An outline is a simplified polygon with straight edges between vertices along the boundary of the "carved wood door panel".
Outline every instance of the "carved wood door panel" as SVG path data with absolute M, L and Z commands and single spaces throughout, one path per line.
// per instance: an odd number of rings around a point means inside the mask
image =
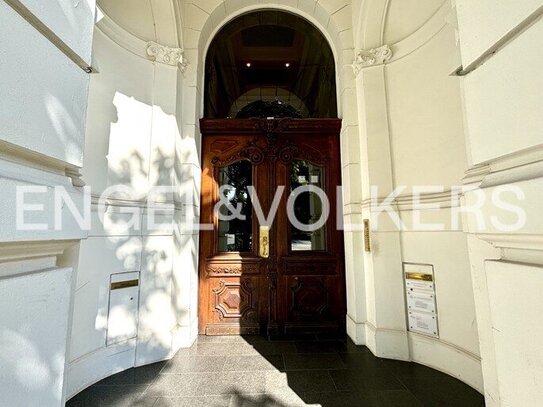
M 331 331 L 343 330 L 346 313 L 343 255 L 343 236 L 336 226 L 336 186 L 340 185 L 339 135 L 340 120 L 331 119 L 229 120 L 203 120 L 201 126 L 203 137 L 201 223 L 211 225 L 208 230 L 200 231 L 200 269 L 199 332 L 208 335 L 269 333 Z M 259 206 L 264 217 L 268 217 L 274 203 L 278 212 L 269 226 L 269 237 L 261 242 L 261 223 L 255 211 Z M 262 251 L 263 243 L 268 246 Z

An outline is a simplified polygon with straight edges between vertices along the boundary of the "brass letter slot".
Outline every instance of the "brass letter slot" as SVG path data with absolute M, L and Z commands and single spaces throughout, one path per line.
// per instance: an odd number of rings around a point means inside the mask
M 433 280 L 433 276 L 429 274 L 418 273 L 408 272 L 410 273 L 406 273 L 406 278 L 412 280 L 417 280 L 428 281 L 432 282 Z
M 370 223 L 368 219 L 364 219 L 364 243 L 365 251 L 367 252 L 371 252 L 371 248 L 370 229 Z
M 269 256 L 269 227 L 265 226 L 261 226 L 260 228 L 259 245 L 259 253 L 260 257 L 264 258 L 268 258 Z
M 111 291 L 116 290 L 133 287 L 139 286 L 139 280 L 135 279 L 136 280 L 131 280 L 111 283 Z

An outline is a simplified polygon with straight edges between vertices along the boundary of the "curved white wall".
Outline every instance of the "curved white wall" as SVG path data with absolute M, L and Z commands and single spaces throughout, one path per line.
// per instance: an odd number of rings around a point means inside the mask
M 178 111 L 182 98 L 179 90 L 184 80 L 178 67 L 155 62 L 124 49 L 98 29 L 95 34 L 94 57 L 99 72 L 91 77 L 83 181 L 93 188 L 93 227 L 88 239 L 81 243 L 74 304 L 73 330 L 68 378 L 68 395 L 73 395 L 94 382 L 125 369 L 169 358 L 182 346 L 189 346 L 195 338 L 197 323 L 197 307 L 195 295 L 197 280 L 196 267 L 197 235 L 183 224 L 196 213 L 199 182 L 196 148 L 182 132 Z M 130 303 L 111 306 L 110 280 L 139 278 L 139 301 L 134 309 Z M 108 321 L 120 312 L 137 321 L 137 334 L 120 342 L 108 340 Z M 104 224 L 99 221 L 97 213 L 97 199 L 103 191 L 115 185 L 129 186 L 136 194 L 129 198 L 109 199 Z M 150 189 L 155 186 L 174 186 L 179 194 L 161 197 L 155 205 L 148 203 Z M 123 229 L 121 222 L 128 221 L 134 211 L 139 211 L 138 225 Z M 152 209 L 157 211 L 156 221 L 161 227 L 151 229 L 147 222 L 147 215 Z
M 394 1 L 382 2 L 375 0 L 366 4 L 360 11 L 379 10 L 386 16 L 385 23 L 354 29 L 364 36 L 354 41 L 360 44 L 378 44 L 379 38 L 391 47 L 393 55 L 384 65 L 364 67 L 357 77 L 362 144 L 368 151 L 367 184 L 378 187 L 381 201 L 397 188 L 403 188 L 399 197 L 394 200 L 399 218 L 405 223 L 405 230 L 399 230 L 387 215 L 379 215 L 372 237 L 373 253 L 365 255 L 366 269 L 367 321 L 357 321 L 358 342 L 366 343 L 378 356 L 410 360 L 427 365 L 456 377 L 479 390 L 483 390 L 475 309 L 466 236 L 460 226 L 451 225 L 452 207 L 458 209 L 460 203 L 451 199 L 451 187 L 463 185 L 464 173 L 468 167 L 464 131 L 460 80 L 449 75 L 461 64 L 454 27 L 447 22 L 454 21 L 449 2 L 435 1 L 398 3 Z M 402 262 L 434 265 L 439 329 L 439 339 L 405 331 L 406 322 Z M 413 215 L 418 207 L 422 223 L 443 223 L 442 230 L 430 231 L 416 224 Z M 368 187 L 363 193 L 362 209 L 364 217 L 370 218 L 373 207 Z M 413 192 L 419 185 L 438 189 L 421 192 L 419 206 L 413 203 Z M 365 16 L 358 19 L 363 23 L 372 20 Z M 423 208 L 429 204 L 434 205 L 437 209 Z
M 199 188 L 199 141 L 198 120 L 201 114 L 204 58 L 206 47 L 223 24 L 244 12 L 264 8 L 276 8 L 297 13 L 313 22 L 330 39 L 338 64 L 338 88 L 342 109 L 343 127 L 341 137 L 346 222 L 360 224 L 371 208 L 367 204 L 370 185 L 378 185 L 386 195 L 399 185 L 413 186 L 422 184 L 459 185 L 467 163 L 464 140 L 459 82 L 449 76 L 459 62 L 453 27 L 446 24 L 448 3 L 430 1 L 412 5 L 410 24 L 397 18 L 403 6 L 378 0 L 367 2 L 363 8 L 348 3 L 303 1 L 297 6 L 227 1 L 216 4 L 211 2 L 185 3 L 180 7 L 185 56 L 190 64 L 184 79 L 178 69 L 149 61 L 145 51 L 145 41 L 158 39 L 156 33 L 135 31 L 131 35 L 106 16 L 95 38 L 95 59 L 100 72 L 92 80 L 86 151 L 84 180 L 95 187 L 95 194 L 118 182 L 134 187 L 143 197 L 158 180 L 171 179 L 192 191 Z M 400 233 L 384 223 L 373 233 L 375 252 L 363 255 L 361 232 L 354 230 L 345 232 L 346 250 L 349 335 L 358 343 L 367 344 L 377 356 L 416 361 L 449 373 L 482 390 L 482 386 L 466 239 L 461 232 L 448 229 L 438 233 L 413 230 Z M 73 392 L 104 376 L 133 365 L 133 356 L 141 364 L 169 357 L 176 348 L 165 346 L 161 352 L 149 345 L 157 334 L 183 326 L 183 342 L 188 344 L 195 333 L 197 298 L 197 234 L 149 233 L 145 231 L 120 233 L 112 225 L 93 231 L 81 249 L 75 312 L 72 352 Z M 114 367 L 104 361 L 112 348 L 106 346 L 107 294 L 110 275 L 121 272 L 140 272 L 143 296 L 140 302 L 140 328 L 138 338 L 120 345 L 126 351 Z M 406 331 L 402 265 L 403 261 L 434 264 L 442 336 L 432 340 Z M 145 298 L 162 290 L 150 289 L 159 274 L 165 283 L 178 276 L 188 276 L 178 293 L 162 291 L 166 298 L 176 297 L 179 308 L 171 310 L 171 319 L 159 321 L 145 334 L 144 322 Z M 369 66 L 356 77 L 350 65 L 355 56 L 355 44 L 375 43 L 380 41 L 369 37 L 374 34 L 381 39 L 402 39 L 390 45 L 395 56 L 385 65 Z M 154 243 L 167 250 L 166 260 L 150 266 L 145 264 Z M 368 21 L 385 21 L 378 29 L 353 27 L 353 20 Z M 437 212 L 423 213 L 435 220 L 449 217 L 450 209 L 444 208 Z M 175 163 L 175 168 L 154 168 L 158 156 Z M 138 18 L 134 13 L 122 17 L 121 24 L 127 28 Z M 101 253 L 100 274 L 95 273 L 91 258 Z M 409 224 L 410 209 L 404 205 L 398 214 Z M 181 210 L 165 215 L 170 223 L 180 219 Z M 351 16 L 353 8 L 373 15 L 360 18 Z M 182 259 L 191 267 L 177 269 L 176 259 Z M 122 210 L 124 204 L 117 203 L 110 216 Z M 101 367 L 88 376 L 89 366 L 97 366 Z M 353 32 L 364 33 L 365 38 L 354 38 Z M 141 198 L 130 205 L 144 207 Z M 191 212 L 198 213 L 196 197 Z M 413 157 L 427 157 L 422 163 Z
M 401 234 L 402 257 L 404 262 L 434 264 L 437 305 L 439 319 L 440 339 L 435 341 L 413 334 L 410 339 L 414 360 L 442 370 L 459 378 L 482 390 L 482 380 L 479 364 L 479 349 L 475 310 L 466 237 L 462 229 L 451 225 L 451 205 L 459 206 L 459 202 L 451 203 L 451 196 L 446 191 L 461 185 L 467 165 L 461 98 L 460 79 L 449 75 L 459 64 L 459 53 L 456 45 L 454 28 L 442 20 L 442 26 L 438 32 L 419 48 L 402 58 L 387 65 L 385 73 L 390 125 L 391 147 L 393 159 L 393 174 L 395 186 L 405 186 L 411 190 L 417 186 L 436 186 L 445 192 L 438 205 L 443 207 L 439 210 L 423 210 L 422 223 L 440 222 L 445 226 L 442 231 L 424 231 L 414 225 L 412 208 L 401 211 L 401 217 L 410 230 Z

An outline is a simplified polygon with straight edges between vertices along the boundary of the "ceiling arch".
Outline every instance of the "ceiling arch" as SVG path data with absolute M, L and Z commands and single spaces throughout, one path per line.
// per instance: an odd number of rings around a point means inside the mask
M 320 31 L 308 21 L 292 13 L 278 10 L 260 10 L 241 15 L 224 26 L 214 39 L 206 55 L 205 116 L 209 118 L 220 118 L 227 117 L 234 102 L 243 94 L 251 89 L 270 90 L 277 96 L 281 90 L 296 94 L 309 109 L 307 117 L 337 117 L 337 102 L 335 62 L 331 48 Z
M 181 22 L 181 10 L 178 0 L 98 0 L 97 2 L 99 9 L 120 27 L 132 35 L 145 42 L 152 41 L 171 47 L 180 47 L 183 41 L 180 28 Z

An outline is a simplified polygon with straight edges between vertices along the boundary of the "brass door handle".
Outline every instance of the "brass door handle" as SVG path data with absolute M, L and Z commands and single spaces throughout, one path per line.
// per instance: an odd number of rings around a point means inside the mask
M 269 256 L 269 227 L 265 226 L 261 226 L 260 228 L 259 239 L 259 253 L 260 257 L 264 258 L 268 258 Z

